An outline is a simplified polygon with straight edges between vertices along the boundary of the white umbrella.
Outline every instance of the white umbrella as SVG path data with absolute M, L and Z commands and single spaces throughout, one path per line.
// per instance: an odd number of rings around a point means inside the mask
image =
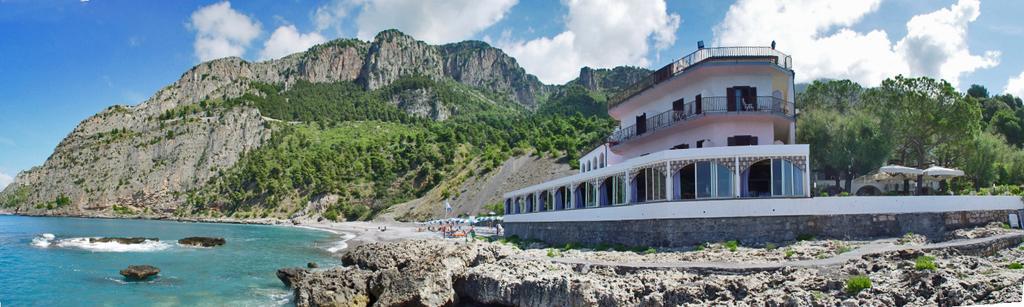
M 885 173 L 892 175 L 900 175 L 904 176 L 911 175 L 915 176 L 918 175 L 922 175 L 925 171 L 915 168 L 897 165 L 887 165 L 880 168 L 879 171 Z
M 956 177 L 963 176 L 964 172 L 960 170 L 947 168 L 937 166 L 933 166 L 923 171 L 924 175 L 936 178 L 943 177 Z

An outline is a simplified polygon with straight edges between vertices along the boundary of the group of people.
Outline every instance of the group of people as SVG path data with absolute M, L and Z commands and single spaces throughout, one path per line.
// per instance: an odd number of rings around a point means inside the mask
M 464 225 L 452 222 L 447 222 L 437 225 L 428 225 L 425 230 L 432 232 L 440 232 L 444 238 L 458 238 L 475 239 L 477 235 L 477 227 L 473 225 Z M 494 223 L 493 228 L 495 235 L 501 236 L 504 231 L 500 223 Z

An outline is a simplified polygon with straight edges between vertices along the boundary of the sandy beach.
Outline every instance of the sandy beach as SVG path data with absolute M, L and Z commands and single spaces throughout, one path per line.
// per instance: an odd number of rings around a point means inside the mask
M 349 234 L 355 236 L 346 241 L 347 247 L 338 249 L 341 251 L 357 246 L 368 243 L 377 242 L 387 242 L 414 239 L 442 239 L 440 233 L 427 231 L 425 227 L 413 223 L 391 222 L 332 222 L 303 221 L 299 224 L 294 226 L 323 230 L 343 234 Z

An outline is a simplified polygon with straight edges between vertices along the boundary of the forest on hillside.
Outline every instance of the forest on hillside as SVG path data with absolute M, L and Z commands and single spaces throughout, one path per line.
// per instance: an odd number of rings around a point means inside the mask
M 312 199 L 329 194 L 338 195 L 341 199 L 324 213 L 327 218 L 355 220 L 371 218 L 394 204 L 417 198 L 446 181 L 458 180 L 453 176 L 468 167 L 476 174 L 486 174 L 512 156 L 527 153 L 557 157 L 572 161 L 583 151 L 602 140 L 612 129 L 615 122 L 606 115 L 605 94 L 575 85 L 564 86 L 532 111 L 496 95 L 451 81 L 438 81 L 423 77 L 406 77 L 380 89 L 368 91 L 351 82 L 317 83 L 299 82 L 287 90 L 277 85 L 253 84 L 258 91 L 229 101 L 203 103 L 199 105 L 221 107 L 250 106 L 258 108 L 264 116 L 277 119 L 272 139 L 255 151 L 245 154 L 237 164 L 201 189 L 188 193 L 188 214 L 258 217 L 279 213 L 290 214 Z M 451 116 L 443 120 L 411 115 L 390 101 L 401 95 L 427 95 L 433 102 L 451 110 Z M 457 191 L 444 190 L 444 195 L 449 196 Z M 186 113 L 172 110 L 169 116 Z
M 1024 181 L 1024 106 L 1020 98 L 1008 94 L 991 96 L 986 88 L 980 85 L 972 85 L 966 94 L 959 92 L 948 82 L 925 77 L 911 78 L 899 76 L 883 81 L 879 87 L 867 88 L 848 80 L 814 81 L 798 97 L 799 116 L 797 123 L 798 142 L 810 144 L 812 169 L 833 180 L 849 194 L 852 178 L 871 173 L 889 162 L 923 169 L 933 165 L 962 169 L 966 175 L 952 180 L 943 192 L 962 194 L 1021 194 L 1020 186 Z

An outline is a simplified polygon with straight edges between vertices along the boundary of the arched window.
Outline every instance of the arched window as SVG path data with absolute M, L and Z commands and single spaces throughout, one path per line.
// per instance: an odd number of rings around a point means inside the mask
M 601 206 L 620 205 L 625 204 L 625 192 L 626 186 L 625 181 L 622 175 L 615 175 L 617 176 L 608 177 L 603 180 L 599 189 L 599 205 Z
M 508 215 L 511 214 L 512 214 L 511 205 L 511 199 L 505 199 L 504 202 L 504 214 Z
M 606 165 L 606 158 L 604 153 L 601 153 L 600 155 L 599 164 L 600 168 L 604 168 Z
M 803 171 L 789 160 L 781 159 L 774 159 L 772 162 L 772 180 L 773 196 L 799 196 L 803 195 Z
M 592 169 L 592 165 L 590 161 L 588 161 L 587 164 L 587 171 L 591 171 Z
M 733 197 L 733 172 L 727 167 L 718 163 L 707 161 L 696 162 L 695 169 L 695 176 L 696 198 L 722 198 Z
M 523 198 L 521 197 L 517 197 L 515 200 L 515 213 L 518 214 L 519 214 L 524 212 L 524 207 Z
M 788 160 L 782 159 L 766 159 L 753 164 L 746 170 L 742 173 L 741 189 L 743 197 L 795 196 L 804 196 L 804 175 L 803 170 Z
M 596 193 L 596 189 L 594 185 L 588 182 L 584 182 L 577 185 L 575 192 L 576 194 L 576 199 L 575 208 L 588 208 L 597 206 Z
M 666 187 L 664 171 L 660 168 L 652 167 L 641 169 L 635 176 L 632 181 L 633 201 L 638 203 L 662 200 L 666 200 Z

